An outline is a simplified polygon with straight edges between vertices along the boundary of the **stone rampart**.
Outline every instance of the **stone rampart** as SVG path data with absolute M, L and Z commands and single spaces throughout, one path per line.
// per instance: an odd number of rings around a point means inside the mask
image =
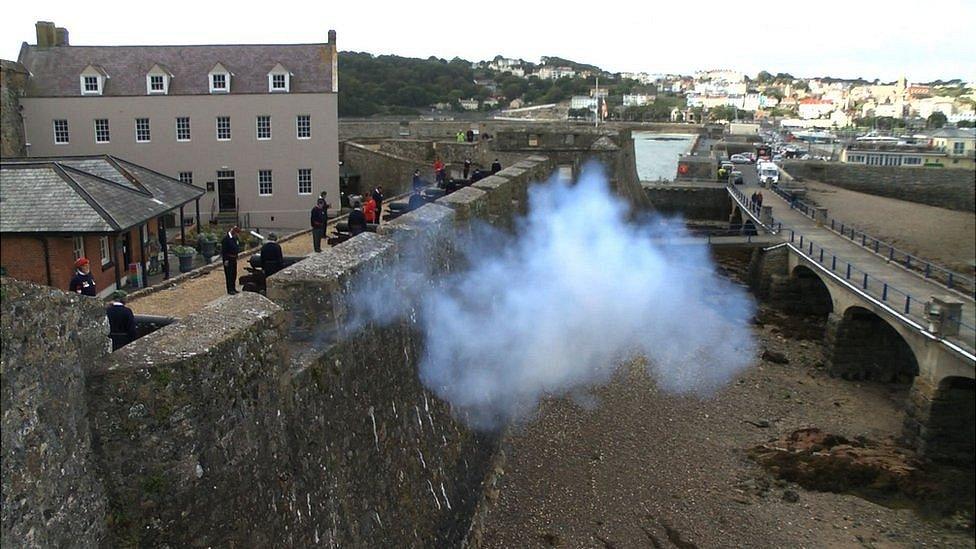
M 782 166 L 793 177 L 800 180 L 807 179 L 826 183 L 850 190 L 950 209 L 972 212 L 976 207 L 976 174 L 971 170 L 917 167 L 890 167 L 868 166 L 837 162 L 787 161 Z
M 469 186 L 382 226 L 379 234 L 365 233 L 281 271 L 268 280 L 268 299 L 251 292 L 225 298 L 110 355 L 102 303 L 11 280 L 3 280 L 4 543 L 36 546 L 457 546 L 466 535 L 496 448 L 495 439 L 470 432 L 450 408 L 421 385 L 418 367 L 425 343 L 407 310 L 390 309 L 390 322 L 381 324 L 357 314 L 372 277 L 385 277 L 393 263 L 423 257 L 415 277 L 395 281 L 404 293 L 460 266 L 456 238 L 474 218 L 508 227 L 530 182 L 546 178 L 553 167 L 547 158 L 529 157 L 477 188 Z
M 361 181 L 370 188 L 379 185 L 383 186 L 385 195 L 394 196 L 407 192 L 411 189 L 412 176 L 415 170 L 420 169 L 423 176 L 432 181 L 432 170 L 429 163 L 422 163 L 416 159 L 394 155 L 387 152 L 378 151 L 356 143 L 347 142 L 341 144 L 341 155 L 345 166 L 361 176 Z M 364 188 L 360 192 L 368 190 Z
M 693 186 L 682 186 L 678 183 L 668 184 L 661 184 L 643 183 L 642 188 L 654 210 L 666 215 L 680 215 L 687 219 L 717 221 L 728 220 L 731 209 L 731 202 L 724 186 L 717 183 L 712 186 L 697 185 Z
M 0 405 L 2 413 L 2 526 L 0 537 L 3 547 L 96 547 L 103 541 L 106 531 L 104 490 L 96 471 L 88 415 L 90 399 L 85 390 L 85 373 L 108 352 L 107 323 L 101 301 L 3 277 L 0 287 L 0 337 L 2 345 Z

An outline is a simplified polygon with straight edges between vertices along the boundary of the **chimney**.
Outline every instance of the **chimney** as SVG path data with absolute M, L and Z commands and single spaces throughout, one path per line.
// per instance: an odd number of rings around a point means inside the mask
M 330 47 L 331 63 L 331 91 L 334 93 L 338 93 L 338 54 L 336 44 L 336 30 L 328 30 L 328 43 Z
M 329 30 L 328 33 L 328 44 L 334 47 L 335 47 L 336 43 L 336 31 L 334 30 Z
M 69 46 L 69 39 L 68 30 L 63 27 L 56 27 L 56 39 L 55 46 Z
M 56 34 L 54 22 L 39 21 L 35 25 L 36 29 L 37 47 L 51 47 L 55 45 L 56 39 Z

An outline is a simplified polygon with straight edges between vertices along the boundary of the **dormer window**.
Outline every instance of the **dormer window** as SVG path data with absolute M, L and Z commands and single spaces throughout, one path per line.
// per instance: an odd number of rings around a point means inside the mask
M 168 94 L 168 90 L 172 75 L 165 67 L 159 64 L 155 64 L 146 75 L 147 95 L 163 95 Z
M 290 91 L 290 72 L 283 66 L 280 63 L 275 65 L 268 74 L 269 93 L 282 92 L 286 93 Z
M 230 86 L 231 74 L 221 63 L 217 63 L 211 70 L 209 74 L 209 81 L 210 93 L 230 93 Z
M 104 86 L 107 75 L 99 68 L 93 65 L 89 65 L 80 75 L 80 89 L 81 95 L 102 95 L 104 90 Z

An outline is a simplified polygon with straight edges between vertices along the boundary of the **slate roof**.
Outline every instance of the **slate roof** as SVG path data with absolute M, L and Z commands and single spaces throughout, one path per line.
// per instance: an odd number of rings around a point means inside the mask
M 192 201 L 204 194 L 204 189 L 183 183 L 149 169 L 108 155 L 87 157 L 66 157 L 4 160 L 0 165 L 0 233 L 112 233 L 127 230 Z
M 936 138 L 965 139 L 972 139 L 976 138 L 976 128 L 944 128 L 938 130 L 931 134 L 931 137 Z
M 102 96 L 146 96 L 146 75 L 157 63 L 172 74 L 168 95 L 210 95 L 208 74 L 218 62 L 232 73 L 230 94 L 268 93 L 267 74 L 279 63 L 291 70 L 290 93 L 332 93 L 332 44 L 156 46 L 65 46 L 41 47 L 23 43 L 18 61 L 31 72 L 26 95 L 33 97 L 81 96 L 79 76 L 90 65 L 97 66 L 107 74 Z

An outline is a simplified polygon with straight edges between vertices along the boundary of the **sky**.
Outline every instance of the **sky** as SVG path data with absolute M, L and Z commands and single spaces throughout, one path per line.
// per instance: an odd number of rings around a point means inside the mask
M 754 76 L 760 69 L 806 77 L 821 76 L 893 80 L 903 75 L 916 82 L 956 78 L 976 82 L 976 43 L 969 28 L 976 19 L 976 0 L 881 1 L 823 0 L 816 2 L 718 2 L 618 3 L 565 1 L 544 3 L 504 0 L 479 3 L 438 1 L 426 2 L 301 2 L 279 0 L 256 11 L 243 2 L 173 0 L 152 4 L 112 0 L 97 2 L 54 1 L 7 3 L 0 25 L 0 58 L 16 59 L 22 42 L 36 43 L 34 22 L 45 19 L 67 28 L 71 45 L 290 43 L 326 42 L 328 29 L 336 29 L 339 50 L 418 57 L 463 58 L 474 62 L 500 55 L 538 62 L 541 56 L 557 56 L 619 72 L 683 73 L 716 68 L 739 70 Z

